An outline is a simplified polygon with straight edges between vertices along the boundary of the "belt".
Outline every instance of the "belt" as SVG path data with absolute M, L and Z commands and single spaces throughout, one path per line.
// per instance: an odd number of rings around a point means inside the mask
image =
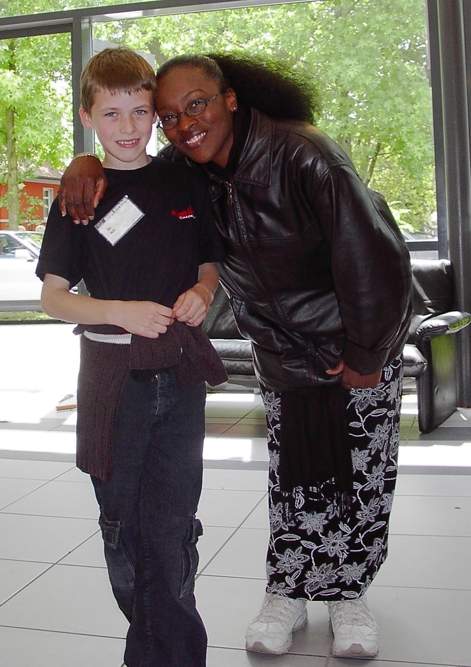
M 129 345 L 131 342 L 131 333 L 119 334 L 106 334 L 91 332 L 84 330 L 83 335 L 88 339 L 97 342 L 109 343 L 114 344 L 120 344 Z

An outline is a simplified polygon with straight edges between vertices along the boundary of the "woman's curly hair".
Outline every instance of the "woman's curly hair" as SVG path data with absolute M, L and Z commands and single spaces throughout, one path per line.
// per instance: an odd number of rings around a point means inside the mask
M 178 56 L 167 61 L 157 71 L 157 84 L 169 72 L 178 66 L 192 66 L 203 70 L 208 77 L 217 80 L 222 92 L 232 87 L 235 91 L 240 105 L 255 108 L 273 118 L 313 122 L 320 110 L 318 91 L 314 84 L 301 77 L 281 62 L 237 55 L 212 53 L 204 55 L 188 55 Z

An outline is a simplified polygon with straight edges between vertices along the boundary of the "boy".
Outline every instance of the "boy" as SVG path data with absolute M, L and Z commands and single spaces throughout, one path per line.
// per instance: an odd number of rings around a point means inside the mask
M 222 259 L 221 250 L 211 228 L 207 190 L 189 168 L 151 159 L 145 152 L 155 118 L 154 101 L 155 77 L 152 68 L 141 56 L 125 48 L 104 50 L 91 59 L 81 75 L 81 123 L 94 129 L 105 152 L 104 164 L 109 186 L 93 223 L 78 227 L 61 218 L 56 200 L 50 214 L 36 274 L 44 281 L 42 295 L 43 310 L 56 317 L 79 324 L 75 332 L 81 333 L 81 361 L 78 385 L 77 466 L 91 475 L 100 510 L 100 524 L 110 580 L 117 603 L 130 622 L 124 659 L 128 667 L 204 667 L 207 637 L 195 605 L 193 589 L 198 560 L 196 542 L 203 529 L 195 514 L 201 490 L 204 421 L 205 379 L 215 385 L 226 379 L 220 360 L 200 327 L 217 286 L 218 274 L 213 262 Z M 91 296 L 72 294 L 69 290 L 83 278 Z

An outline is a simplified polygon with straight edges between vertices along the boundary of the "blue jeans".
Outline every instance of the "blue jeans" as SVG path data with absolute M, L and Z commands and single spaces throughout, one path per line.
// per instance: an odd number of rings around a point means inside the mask
M 105 556 L 113 592 L 120 608 L 130 622 L 126 641 L 125 662 L 128 667 L 205 667 L 207 638 L 203 623 L 196 609 L 194 593 L 194 583 L 198 562 L 196 543 L 202 532 L 201 523 L 195 516 L 202 486 L 202 453 L 204 437 L 204 417 L 205 387 L 203 383 L 182 387 L 177 384 L 174 371 L 170 369 L 147 378 L 143 372 L 132 372 L 125 386 L 114 433 L 112 478 L 106 482 L 91 477 L 100 509 L 100 526 L 103 534 Z

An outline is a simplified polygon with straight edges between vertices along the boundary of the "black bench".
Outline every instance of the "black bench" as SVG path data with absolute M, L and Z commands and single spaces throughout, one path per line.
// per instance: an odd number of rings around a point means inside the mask
M 413 315 L 408 339 L 403 355 L 405 377 L 416 378 L 418 405 L 419 430 L 425 433 L 432 430 L 446 419 L 456 408 L 455 359 L 456 333 L 471 323 L 471 314 L 455 310 L 454 284 L 452 268 L 449 260 L 412 260 L 413 280 Z M 228 387 L 235 385 L 252 389 L 257 387 L 253 366 L 250 342 L 241 338 L 239 333 L 227 298 L 223 290 L 219 287 L 204 326 L 223 362 L 229 377 Z

